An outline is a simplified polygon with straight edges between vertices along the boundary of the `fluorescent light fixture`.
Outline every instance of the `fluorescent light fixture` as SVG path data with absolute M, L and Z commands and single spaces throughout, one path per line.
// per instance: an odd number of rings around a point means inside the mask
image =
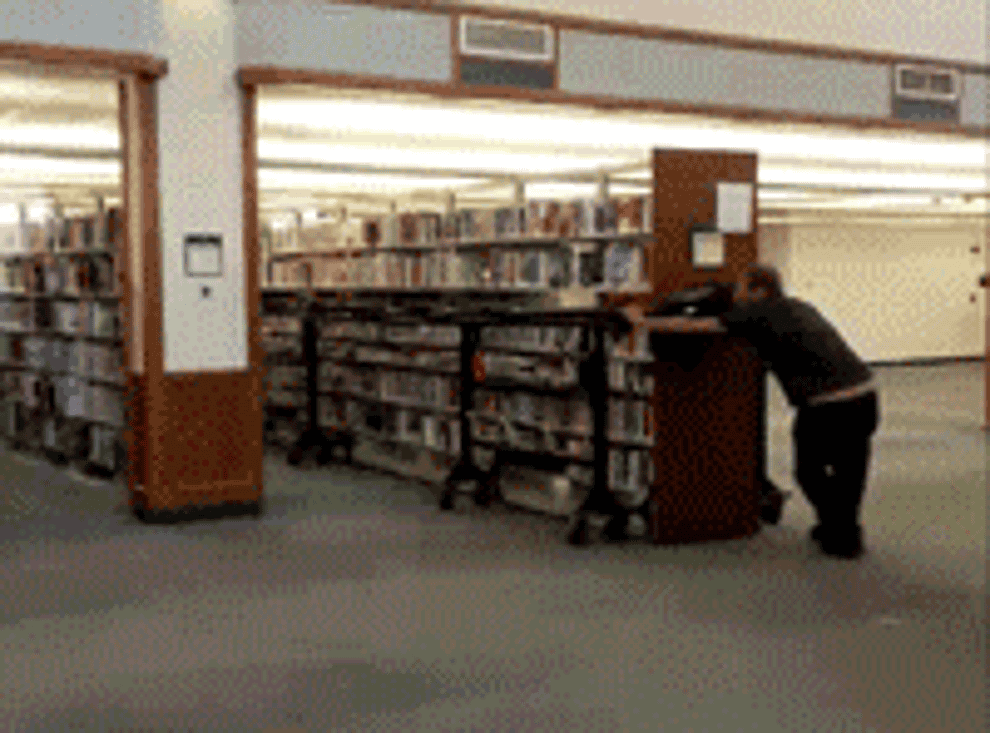
M 22 174 L 27 171 L 29 178 L 42 177 L 48 178 L 52 175 L 119 175 L 121 171 L 121 163 L 112 161 L 90 161 L 64 160 L 34 156 L 20 156 L 0 155 L 0 174 L 8 172 Z
M 481 183 L 481 179 L 453 178 L 449 179 L 435 178 L 418 178 L 382 175 L 353 175 L 347 174 L 302 172 L 278 170 L 260 170 L 259 175 L 260 188 L 317 189 L 339 191 L 353 193 L 361 192 L 386 194 L 395 193 L 399 195 L 423 189 L 434 189 L 441 191 Z
M 643 162 L 646 168 L 645 150 L 618 156 L 571 156 L 519 153 L 491 152 L 488 141 L 477 141 L 475 149 L 412 148 L 383 145 L 342 145 L 291 143 L 261 139 L 258 146 L 260 159 L 283 160 L 304 163 L 325 163 L 343 165 L 374 165 L 444 170 L 490 171 L 494 175 L 536 175 L 557 172 L 579 171 L 592 173 L 601 169 Z
M 780 168 L 769 165 L 761 165 L 758 170 L 758 181 L 762 184 L 831 185 L 844 187 L 942 189 L 978 192 L 988 189 L 988 179 L 986 175 L 955 176 L 924 174 L 852 172 L 807 168 Z
M 495 145 L 513 142 L 545 143 L 560 146 L 575 145 L 587 148 L 614 149 L 617 143 L 628 149 L 650 150 L 655 147 L 752 150 L 764 158 L 783 155 L 790 158 L 925 164 L 985 168 L 989 151 L 986 142 L 946 138 L 900 137 L 878 134 L 842 135 L 833 130 L 798 131 L 780 125 L 730 129 L 697 121 L 683 122 L 648 114 L 623 113 L 611 119 L 586 110 L 539 105 L 530 110 L 517 104 L 508 110 L 458 108 L 431 100 L 409 103 L 346 99 L 325 101 L 283 100 L 263 100 L 259 107 L 259 122 L 263 124 L 303 125 L 313 130 L 333 131 L 343 138 L 350 134 L 415 135 L 430 140 L 471 135 Z
M 93 125 L 62 126 L 52 125 L 3 125 L 0 129 L 0 145 L 16 146 L 63 147 L 86 150 L 107 150 L 120 151 L 120 134 L 114 129 Z

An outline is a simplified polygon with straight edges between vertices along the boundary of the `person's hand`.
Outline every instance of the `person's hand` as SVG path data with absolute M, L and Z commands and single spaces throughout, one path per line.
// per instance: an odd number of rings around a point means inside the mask
M 642 323 L 645 319 L 645 312 L 642 306 L 637 304 L 631 304 L 621 309 L 625 317 L 632 323 Z

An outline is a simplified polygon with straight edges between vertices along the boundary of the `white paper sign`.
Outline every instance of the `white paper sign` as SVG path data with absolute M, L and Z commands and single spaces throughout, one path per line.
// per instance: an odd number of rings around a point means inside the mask
M 725 251 L 723 235 L 719 232 L 694 232 L 692 236 L 693 263 L 694 267 L 711 268 L 723 267 L 725 263 Z
M 185 242 L 185 265 L 186 275 L 190 277 L 217 277 L 222 276 L 222 239 L 219 235 L 203 234 L 186 235 Z
M 744 183 L 717 183 L 717 227 L 720 232 L 734 234 L 747 234 L 752 231 L 753 199 L 753 185 Z

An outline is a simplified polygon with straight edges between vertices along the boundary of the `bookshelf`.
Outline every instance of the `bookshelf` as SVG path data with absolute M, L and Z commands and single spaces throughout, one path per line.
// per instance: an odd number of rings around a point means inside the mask
M 314 448 L 319 463 L 331 460 L 340 447 L 347 461 L 366 447 L 364 462 L 418 479 L 426 472 L 446 487 L 442 504 L 447 509 L 463 487 L 482 505 L 503 496 L 498 486 L 550 486 L 552 477 L 566 476 L 579 504 L 606 485 L 614 497 L 597 503 L 613 514 L 615 503 L 632 510 L 644 504 L 652 478 L 649 351 L 644 339 L 632 344 L 605 328 L 597 305 L 603 292 L 644 292 L 651 221 L 649 197 L 566 203 L 540 201 L 500 209 L 396 213 L 350 221 L 343 211 L 331 222 L 295 220 L 278 230 L 269 220 L 262 228 L 263 344 L 267 357 L 266 440 L 289 449 L 289 462 L 297 463 Z M 566 514 L 576 507 L 548 506 L 550 511 Z M 598 373 L 589 385 L 588 370 Z
M 0 396 L 3 434 L 14 448 L 40 453 L 60 464 L 75 463 L 86 470 L 112 476 L 122 469 L 124 412 L 123 348 L 120 307 L 119 254 L 123 241 L 121 208 L 105 208 L 98 199 L 87 209 L 68 209 L 56 204 L 33 207 L 35 216 L 29 216 L 28 201 L 13 201 L 20 213 L 19 223 L 4 227 L 0 257 L 3 278 L 0 296 Z

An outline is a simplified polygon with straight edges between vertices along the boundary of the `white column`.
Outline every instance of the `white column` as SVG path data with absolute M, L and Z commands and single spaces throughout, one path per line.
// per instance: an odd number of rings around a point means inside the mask
M 169 74 L 161 81 L 158 94 L 163 302 L 164 367 L 166 373 L 237 370 L 248 368 L 248 356 L 245 275 L 243 254 L 240 89 L 236 79 L 237 63 L 234 6 L 229 0 L 160 0 L 161 30 L 157 52 L 169 60 Z M 218 278 L 187 278 L 184 267 L 184 239 L 187 234 L 219 234 L 222 238 L 222 276 Z

